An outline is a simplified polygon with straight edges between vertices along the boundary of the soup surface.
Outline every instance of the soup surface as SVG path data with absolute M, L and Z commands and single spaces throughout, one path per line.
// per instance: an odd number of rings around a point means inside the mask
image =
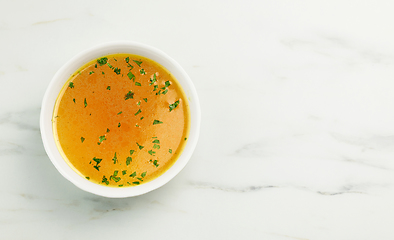
M 70 77 L 60 93 L 56 102 L 52 121 L 54 133 L 57 145 L 65 160 L 78 174 L 95 183 L 113 187 L 128 187 L 143 184 L 159 176 L 171 167 L 175 162 L 186 144 L 189 131 L 190 119 L 187 99 L 182 89 L 170 72 L 154 61 L 140 56 L 127 54 L 113 54 L 91 61 L 82 67 Z

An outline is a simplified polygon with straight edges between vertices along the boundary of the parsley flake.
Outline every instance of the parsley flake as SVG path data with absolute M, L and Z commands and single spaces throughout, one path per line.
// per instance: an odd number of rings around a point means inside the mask
M 126 165 L 128 165 L 132 162 L 132 158 L 131 157 L 127 157 L 126 160 Z
M 141 176 L 141 177 L 145 177 L 147 172 L 146 171 L 142 173 Z
M 130 71 L 127 75 L 131 81 L 133 79 L 134 80 L 135 79 L 135 75 L 131 72 Z
M 114 71 L 117 75 L 119 75 L 121 71 L 121 69 L 117 68 L 115 68 Z
M 132 60 L 140 67 L 141 67 L 142 61 Z
M 87 106 L 87 102 L 85 97 L 84 102 L 84 106 L 86 109 Z
M 139 109 L 135 114 L 135 116 L 139 114 L 140 112 L 141 114 L 141 109 Z
M 144 69 L 141 69 L 140 72 L 140 74 L 145 75 L 146 73 Z
M 113 159 L 112 159 L 114 162 L 115 165 L 117 161 L 116 151 Z
M 135 82 L 136 87 L 137 86 L 141 86 L 141 83 L 137 82 Z
M 169 110 L 170 112 L 176 108 L 179 104 L 179 100 L 176 101 L 172 104 L 169 105 Z
M 134 172 L 128 177 L 135 177 L 136 176 L 136 172 Z
M 153 125 L 160 124 L 164 123 L 158 120 L 154 120 L 153 123 Z
M 69 82 L 69 86 L 70 88 L 74 88 L 74 86 L 73 82 Z
M 116 114 L 118 115 L 122 114 L 122 111 L 120 111 L 120 112 Z
M 141 145 L 140 145 L 137 143 L 136 143 L 140 150 L 141 150 L 145 147 Z
M 172 154 L 172 149 L 169 149 L 169 153 Z
M 111 90 L 111 87 L 109 86 L 108 85 L 106 89 L 108 90 Z
M 125 96 L 125 100 L 132 99 L 133 99 L 134 95 L 135 94 L 131 91 L 129 91 Z
M 91 71 L 90 73 L 89 71 L 89 75 L 93 74 L 94 72 L 95 71 Z
M 101 66 L 107 63 L 108 59 L 107 57 L 102 57 L 104 58 L 97 59 L 97 61 L 100 65 Z
M 84 137 L 81 137 L 81 142 L 83 143 L 85 139 Z

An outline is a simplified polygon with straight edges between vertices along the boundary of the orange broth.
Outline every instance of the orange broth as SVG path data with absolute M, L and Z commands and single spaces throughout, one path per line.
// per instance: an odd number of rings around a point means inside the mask
M 175 162 L 186 144 L 190 123 L 190 113 L 187 99 L 181 87 L 172 74 L 159 64 L 149 59 L 140 56 L 128 54 L 113 54 L 92 61 L 86 64 L 73 74 L 64 86 L 57 99 L 52 120 L 54 133 L 57 145 L 64 159 L 78 174 L 95 183 L 112 187 L 126 187 L 139 185 L 155 179 L 171 167 Z

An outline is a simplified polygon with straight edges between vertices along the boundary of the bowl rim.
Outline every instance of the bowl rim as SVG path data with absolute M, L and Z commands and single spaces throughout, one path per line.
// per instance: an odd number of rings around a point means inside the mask
M 199 136 L 201 121 L 201 112 L 198 94 L 192 81 L 181 65 L 165 53 L 157 48 L 141 43 L 130 41 L 113 41 L 96 45 L 77 54 L 65 63 L 55 74 L 51 80 L 46 90 L 41 104 L 40 121 L 40 128 L 41 136 L 45 150 L 48 156 L 55 167 L 61 174 L 64 177 L 80 189 L 100 196 L 112 198 L 120 198 L 138 196 L 154 190 L 164 185 L 176 176 L 186 165 L 191 157 L 196 146 Z M 153 60 L 159 63 L 173 74 L 183 89 L 189 101 L 190 117 L 190 130 L 186 145 L 175 163 L 165 172 L 155 179 L 146 183 L 137 186 L 124 188 L 118 188 L 103 186 L 92 182 L 82 177 L 73 170 L 66 162 L 61 155 L 57 147 L 53 136 L 52 121 L 53 110 L 58 94 L 71 75 L 80 67 L 90 61 L 106 55 L 117 53 L 127 53 L 139 55 Z

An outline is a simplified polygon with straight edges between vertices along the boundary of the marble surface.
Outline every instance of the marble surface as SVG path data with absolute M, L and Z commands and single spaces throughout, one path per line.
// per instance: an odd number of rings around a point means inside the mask
M 354 239 L 394 239 L 394 28 L 393 1 L 111 1 L 26 1 L 10 1 L 0 0 L 0 163 L 0 239 L 108 239 L 124 237 L 128 239 L 265 239 L 271 240 Z M 180 174 L 162 188 L 139 197 L 120 199 L 109 199 L 83 192 L 61 176 L 54 167 L 45 153 L 39 131 L 40 104 L 47 86 L 55 72 L 69 59 L 86 48 L 113 40 L 131 40 L 155 46 L 176 59 L 192 78 L 199 94 L 202 108 L 202 126 L 199 142 L 191 161 Z

